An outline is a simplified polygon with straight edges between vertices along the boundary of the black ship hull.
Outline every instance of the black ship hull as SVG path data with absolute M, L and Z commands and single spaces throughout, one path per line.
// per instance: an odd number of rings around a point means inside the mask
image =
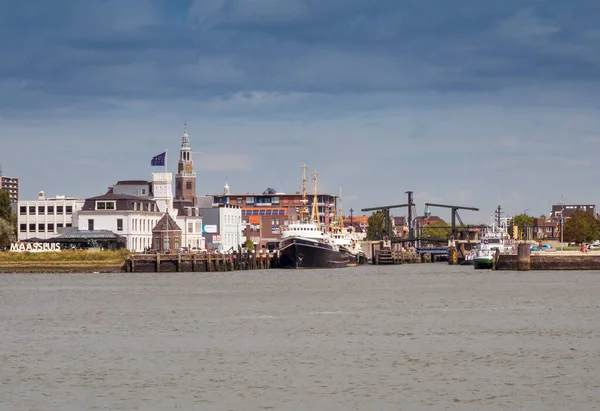
M 328 244 L 301 238 L 288 238 L 281 241 L 279 249 L 278 248 L 280 268 L 341 268 L 346 267 L 352 262 L 349 255 Z

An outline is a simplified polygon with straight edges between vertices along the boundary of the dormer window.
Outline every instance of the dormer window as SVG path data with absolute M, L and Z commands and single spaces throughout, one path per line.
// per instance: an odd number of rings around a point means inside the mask
M 115 201 L 96 201 L 96 210 L 114 210 L 116 209 L 116 205 Z

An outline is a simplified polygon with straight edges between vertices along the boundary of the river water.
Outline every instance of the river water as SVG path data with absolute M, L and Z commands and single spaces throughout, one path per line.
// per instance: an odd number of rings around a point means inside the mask
M 279 270 L 228 273 L 8 275 L 0 275 L 0 409 L 5 410 L 330 410 L 600 410 L 600 272 L 495 272 L 438 264 L 375 266 L 330 270 L 283 271 Z

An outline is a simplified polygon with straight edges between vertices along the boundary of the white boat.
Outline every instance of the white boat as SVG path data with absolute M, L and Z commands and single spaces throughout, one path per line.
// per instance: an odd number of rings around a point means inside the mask
M 494 264 L 494 260 L 497 250 L 501 253 L 513 253 L 515 249 L 515 245 L 513 240 L 509 238 L 508 231 L 508 223 L 509 219 L 501 217 L 501 211 L 500 206 L 491 220 L 491 224 L 487 228 L 483 230 L 480 241 L 471 252 L 473 265 L 475 269 L 491 269 Z
M 334 243 L 339 246 L 340 250 L 349 254 L 350 258 L 349 265 L 364 265 L 368 264 L 368 259 L 365 253 L 364 253 L 352 226 L 351 227 L 331 231 L 330 235 Z

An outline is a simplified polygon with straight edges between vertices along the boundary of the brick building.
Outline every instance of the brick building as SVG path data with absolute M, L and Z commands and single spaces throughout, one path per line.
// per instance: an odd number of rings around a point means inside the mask
M 264 245 L 268 243 L 276 243 L 280 236 L 283 227 L 292 222 L 299 221 L 303 204 L 301 193 L 289 194 L 279 192 L 272 188 L 268 188 L 262 193 L 232 194 L 228 185 L 226 183 L 223 194 L 212 195 L 214 206 L 235 205 L 241 208 L 242 214 L 243 236 L 250 239 L 256 244 Z M 322 226 L 327 230 L 335 218 L 337 207 L 337 196 L 328 194 L 317 194 L 318 217 Z M 308 194 L 307 197 L 309 214 L 312 209 L 314 194 Z

